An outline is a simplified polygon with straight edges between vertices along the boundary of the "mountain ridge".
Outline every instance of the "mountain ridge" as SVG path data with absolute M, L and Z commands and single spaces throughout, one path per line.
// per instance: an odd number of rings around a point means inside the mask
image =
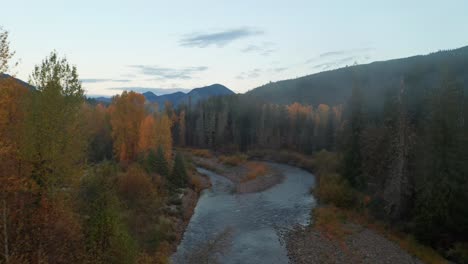
M 322 104 L 336 105 L 346 103 L 351 94 L 353 85 L 359 87 L 367 100 L 374 101 L 375 108 L 388 92 L 394 92 L 404 83 L 409 86 L 426 86 L 426 89 L 431 89 L 440 84 L 447 74 L 452 76 L 468 91 L 468 46 L 455 49 L 435 52 L 424 55 L 419 55 L 382 61 L 377 61 L 366 64 L 349 66 L 337 69 L 325 71 L 304 76 L 297 78 L 271 82 L 255 88 L 245 94 L 265 102 L 280 104 L 289 104 L 296 102 L 315 105 Z

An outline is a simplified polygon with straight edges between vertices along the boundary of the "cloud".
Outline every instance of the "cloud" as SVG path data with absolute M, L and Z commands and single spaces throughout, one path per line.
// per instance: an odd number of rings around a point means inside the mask
M 285 67 L 276 67 L 278 68 L 274 68 L 273 71 L 278 72 L 282 72 L 288 69 Z
M 335 60 L 332 58 L 336 58 L 345 56 L 349 56 L 353 55 L 354 56 L 360 55 L 371 58 L 370 57 L 368 53 L 375 49 L 371 47 L 365 47 L 363 48 L 356 48 L 352 49 L 340 50 L 330 51 L 322 53 L 317 56 L 306 61 L 306 64 L 313 63 L 326 59 Z
M 209 68 L 205 66 L 193 67 L 187 67 L 178 69 L 155 66 L 143 65 L 130 65 L 129 67 L 139 70 L 141 74 L 149 76 L 156 77 L 159 79 L 180 79 L 185 80 L 192 79 L 194 75 L 200 72 L 205 71 Z
M 341 58 L 314 65 L 313 64 L 312 68 L 317 69 L 325 70 L 342 67 L 346 65 L 353 64 L 357 64 L 360 59 L 364 59 L 360 56 L 350 56 L 342 58 Z
M 221 31 L 209 33 L 194 33 L 186 36 L 180 40 L 180 45 L 188 47 L 194 47 L 205 48 L 212 45 L 214 46 L 223 47 L 228 44 L 236 40 L 257 35 L 261 35 L 265 33 L 262 31 L 244 27 L 245 28 L 240 28 Z
M 143 87 L 113 87 L 111 88 L 107 88 L 107 90 L 120 91 L 134 91 L 140 93 L 148 92 L 148 91 L 152 92 L 157 95 L 160 95 L 173 93 L 178 92 L 182 92 L 186 93 L 190 91 L 192 89 L 178 88 L 163 88 Z
M 327 70 L 342 67 L 346 65 L 355 64 L 370 61 L 371 57 L 369 53 L 374 49 L 370 47 L 365 47 L 363 48 L 359 48 L 343 50 L 338 50 L 325 52 L 320 54 L 314 58 L 310 59 L 305 62 L 307 64 L 313 64 L 312 69 Z
M 236 77 L 236 78 L 241 80 L 246 79 L 251 79 L 256 78 L 260 76 L 261 70 L 257 68 L 249 71 L 243 72 L 242 72 L 237 76 Z
M 81 79 L 80 81 L 83 83 L 93 83 L 110 82 L 129 82 L 132 80 L 126 79 L 115 79 L 97 78 L 88 78 L 86 79 Z
M 359 48 L 344 50 L 328 51 L 330 52 L 321 53 L 319 56 L 319 58 L 323 58 L 330 57 L 346 55 L 351 54 L 366 53 L 373 50 L 373 48 L 369 47 L 365 47 L 363 48 Z
M 269 42 L 264 42 L 263 44 L 259 45 L 252 45 L 254 44 L 249 45 L 243 49 L 241 51 L 245 53 L 257 53 L 264 56 L 267 56 L 274 52 L 275 50 L 273 47 L 272 49 L 273 43 Z

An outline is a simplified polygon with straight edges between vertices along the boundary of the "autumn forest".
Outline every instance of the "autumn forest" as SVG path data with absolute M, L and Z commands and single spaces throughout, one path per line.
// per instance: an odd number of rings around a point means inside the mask
M 468 264 L 468 137 L 467 50 L 440 52 L 433 56 L 444 56 L 444 63 L 420 63 L 401 72 L 390 85 L 383 85 L 380 94 L 369 92 L 370 81 L 357 65 L 343 69 L 354 80 L 347 84 L 343 102 L 330 99 L 317 89 L 309 89 L 307 81 L 272 84 L 268 97 L 263 96 L 264 86 L 245 94 L 220 95 L 197 101 L 175 105 L 168 101 L 162 107 L 136 91 L 125 91 L 105 102 L 86 96 L 77 67 L 58 52 L 53 51 L 36 65 L 27 83 L 15 78 L 16 56 L 7 31 L 0 32 L 0 263 L 169 263 L 195 210 L 197 201 L 213 183 L 199 168 L 211 170 L 220 175 L 233 171 L 248 175 L 237 182 L 243 189 L 250 180 L 269 185 L 256 193 L 281 183 L 269 162 L 288 164 L 313 174 L 317 182 L 307 195 L 315 197 L 318 205 L 311 214 L 316 230 L 343 246 L 350 223 L 356 223 L 384 236 L 415 258 L 428 263 L 442 263 L 448 260 Z M 199 257 L 199 263 L 225 263 L 217 258 Z M 290 256 L 294 256 L 296 237 L 286 246 Z M 290 98 L 281 93 L 280 89 L 289 89 Z M 306 236 L 308 231 L 301 231 L 300 236 Z M 236 183 L 235 176 L 227 178 Z

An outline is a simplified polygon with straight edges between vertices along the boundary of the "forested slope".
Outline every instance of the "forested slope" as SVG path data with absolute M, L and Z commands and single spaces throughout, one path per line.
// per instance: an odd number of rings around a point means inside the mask
M 224 152 L 269 150 L 274 152 L 286 150 L 315 155 L 323 150 L 337 152 L 333 159 L 337 169 L 320 175 L 319 187 L 322 201 L 331 202 L 340 207 L 358 209 L 416 236 L 418 240 L 435 248 L 445 256 L 461 262 L 468 262 L 468 210 L 466 206 L 468 199 L 468 127 L 466 120 L 468 116 L 468 47 L 452 51 L 440 52 L 429 55 L 351 67 L 271 84 L 256 89 L 244 95 L 213 98 L 203 102 L 193 109 L 178 109 L 185 114 L 187 126 L 194 129 L 186 130 L 184 142 L 192 146 L 208 148 Z
M 420 86 L 433 89 L 441 80 L 443 73 L 449 71 L 463 88 L 468 91 L 468 46 L 453 50 L 442 51 L 429 54 L 385 61 L 374 62 L 369 64 L 352 66 L 310 75 L 294 79 L 280 81 L 267 84 L 254 89 L 246 94 L 267 102 L 281 104 L 290 104 L 296 102 L 317 105 L 322 103 L 332 105 L 345 103 L 350 96 L 353 86 L 359 86 L 366 100 L 378 104 L 382 102 L 387 92 L 397 89 L 403 79 L 417 78 Z

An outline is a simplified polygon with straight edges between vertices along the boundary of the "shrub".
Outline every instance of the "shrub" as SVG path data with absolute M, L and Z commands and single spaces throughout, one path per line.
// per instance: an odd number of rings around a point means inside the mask
M 200 176 L 196 175 L 192 175 L 190 178 L 191 185 L 196 192 L 200 192 L 203 188 L 203 185 L 201 181 Z
M 257 177 L 266 175 L 269 171 L 269 169 L 267 165 L 263 163 L 257 162 L 249 162 L 247 165 L 248 172 L 246 176 L 243 180 L 244 181 L 249 181 L 257 178 Z
M 136 205 L 139 204 L 143 206 L 147 200 L 152 199 L 156 196 L 156 191 L 154 186 L 149 175 L 142 169 L 138 165 L 134 165 L 128 168 L 127 172 L 121 174 L 118 178 L 118 188 L 119 194 L 124 200 L 132 205 Z
M 321 151 L 315 154 L 313 160 L 314 165 L 316 173 L 320 174 L 325 173 L 336 172 L 338 168 L 340 161 L 338 157 L 338 154 L 324 150 L 321 150 Z
M 213 156 L 212 152 L 210 150 L 206 149 L 191 149 L 190 152 L 195 156 L 201 157 L 204 158 L 212 158 Z
M 283 150 L 252 150 L 247 153 L 251 158 L 271 161 L 290 164 L 304 169 L 309 171 L 313 171 L 314 167 L 314 163 L 312 157 L 306 155 L 291 151 Z
M 233 154 L 235 155 L 226 156 L 222 155 L 219 159 L 223 164 L 231 166 L 238 166 L 246 162 L 247 160 L 247 155 L 243 154 Z
M 320 175 L 318 187 L 316 188 L 315 193 L 322 202 L 326 203 L 330 203 L 338 207 L 347 208 L 353 207 L 356 202 L 356 197 L 357 195 L 355 191 L 346 180 L 342 178 L 339 174 L 333 173 L 329 173 Z

